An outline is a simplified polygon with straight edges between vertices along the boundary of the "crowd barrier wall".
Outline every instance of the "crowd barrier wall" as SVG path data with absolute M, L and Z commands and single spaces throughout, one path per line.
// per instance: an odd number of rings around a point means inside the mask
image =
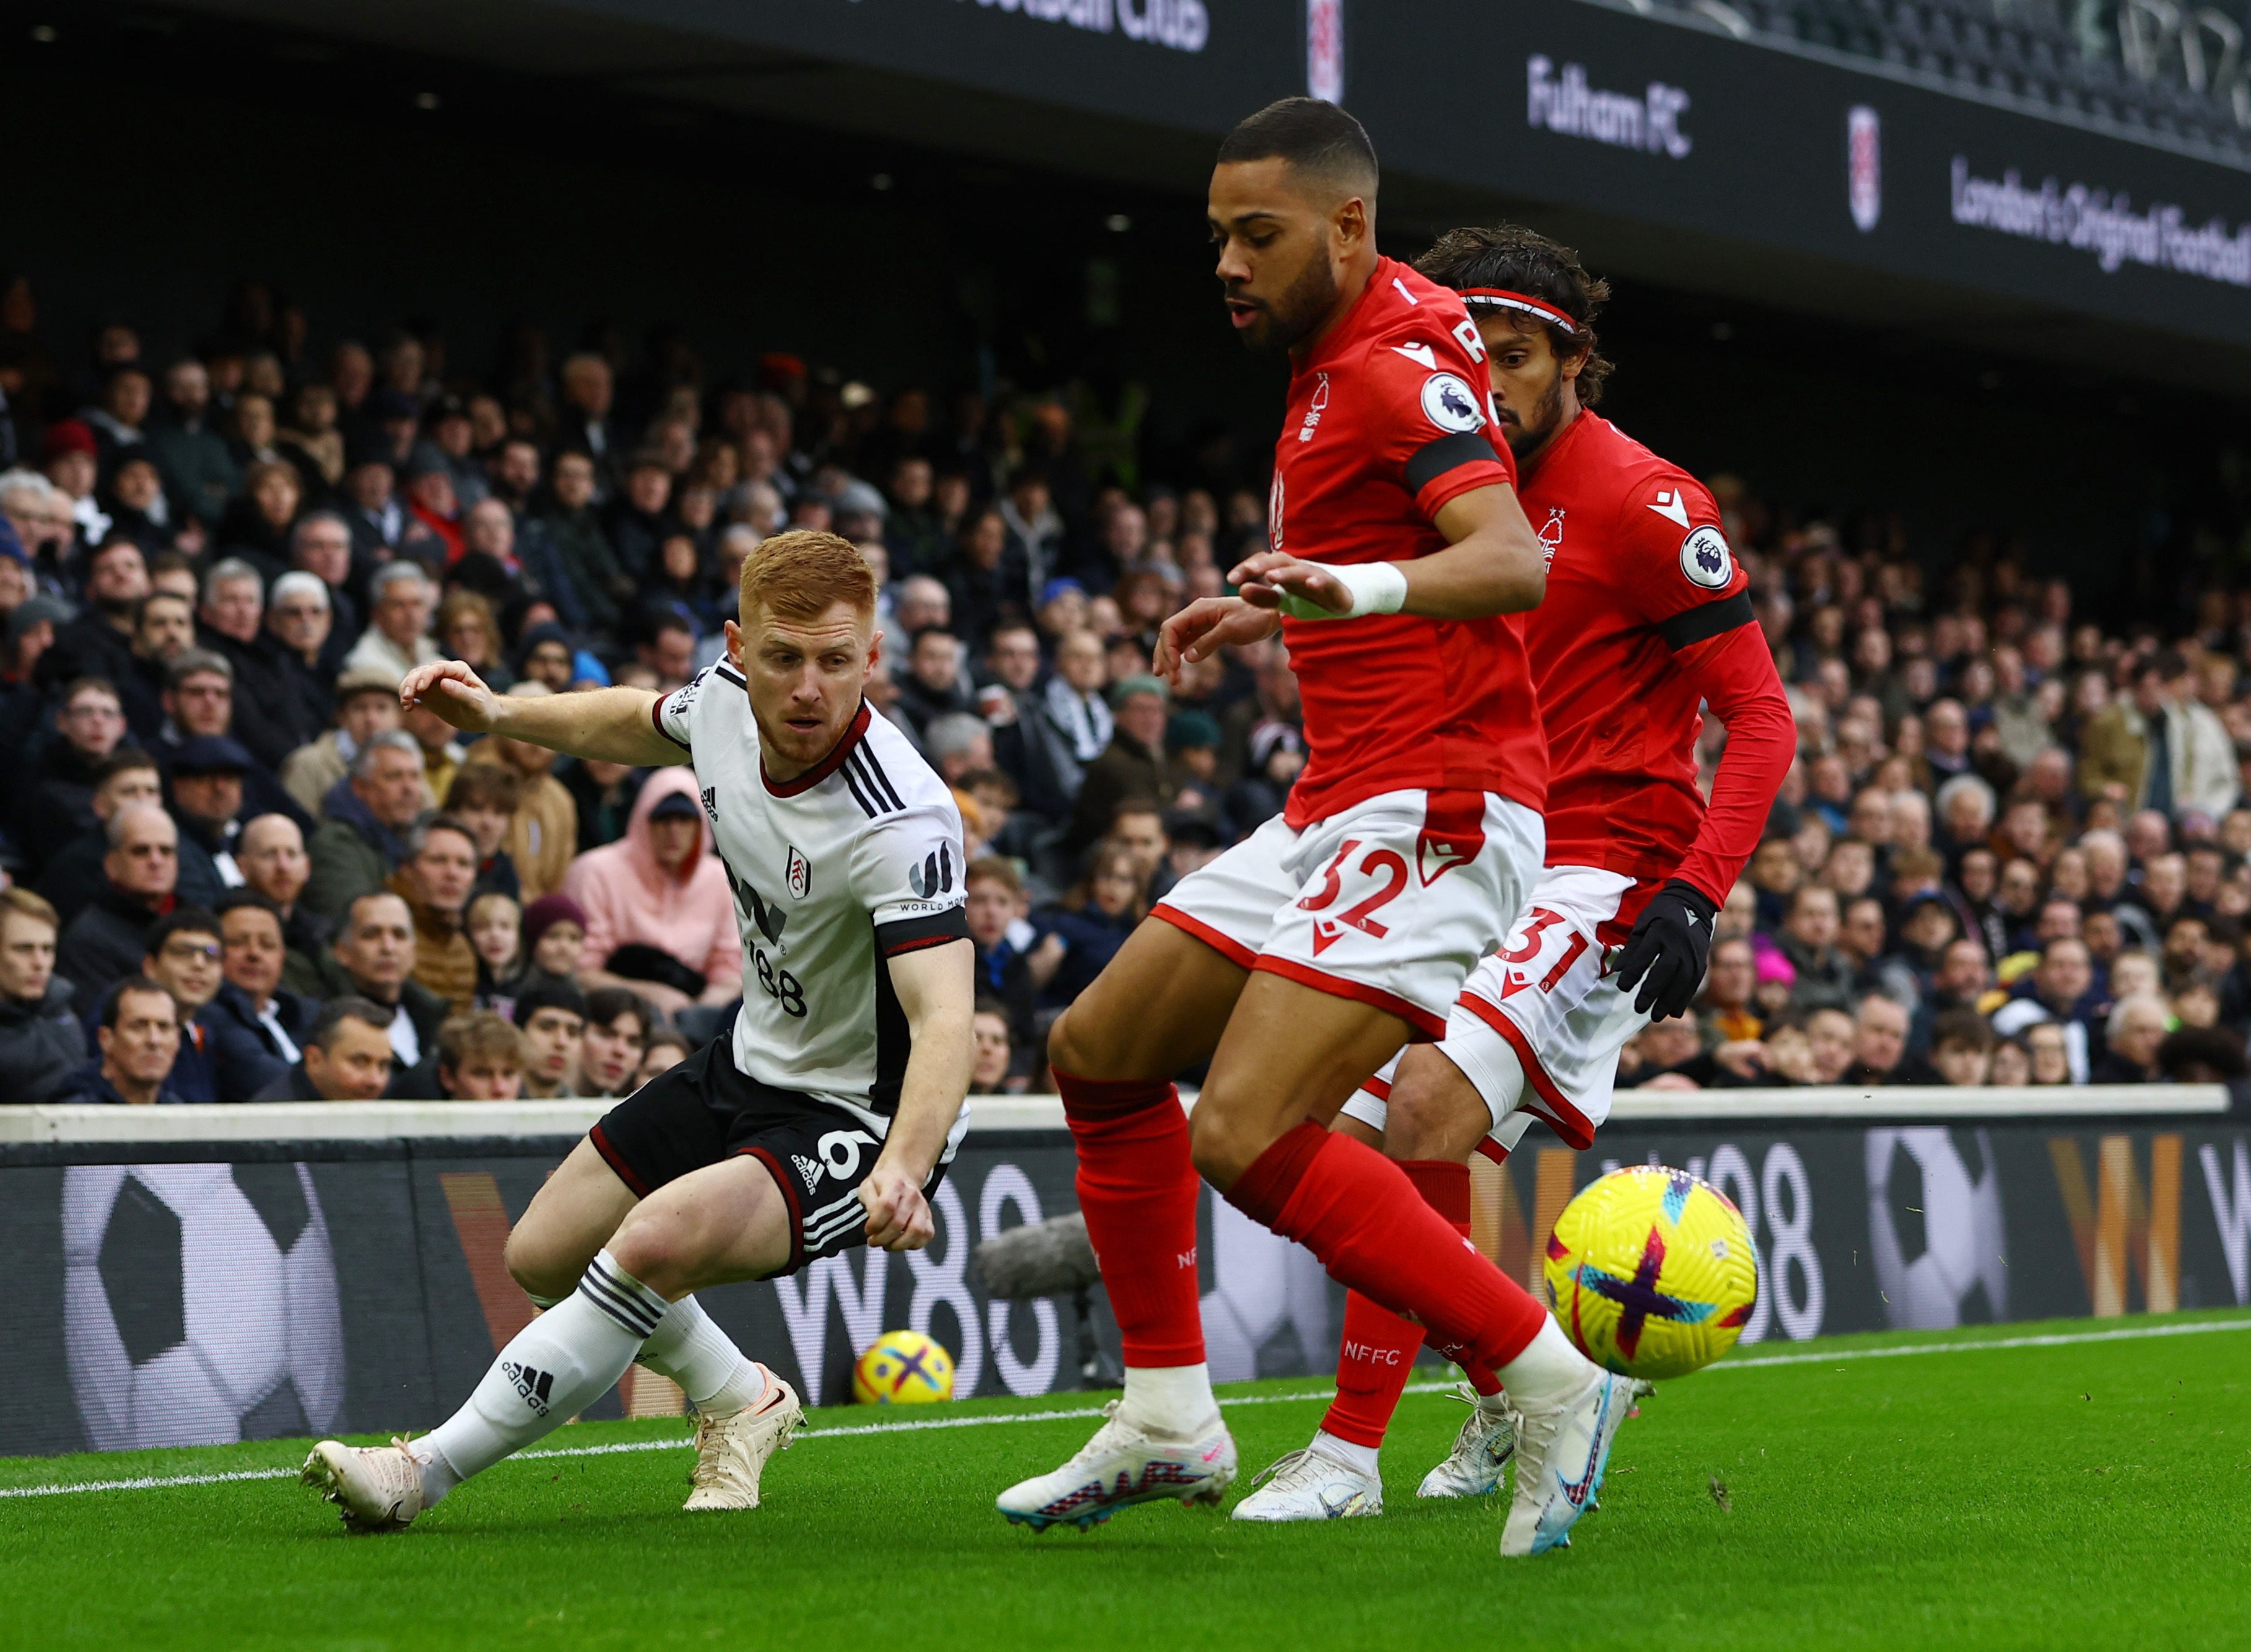
M 14 1286 L 10 1329 L 0 1341 L 0 1455 L 429 1427 L 456 1406 L 533 1309 L 501 1260 L 509 1226 L 604 1103 L 530 1101 L 161 1108 L 0 1108 L 0 1260 Z M 1475 1164 L 1473 1242 L 1535 1288 L 1547 1233 L 1574 1190 L 1617 1164 L 1662 1161 L 1707 1177 L 1738 1202 L 1756 1238 L 1763 1288 L 1744 1340 L 2251 1303 L 2251 1124 L 2217 1086 L 2077 1089 L 1623 1093 L 1593 1151 L 1576 1153 L 1536 1129 L 1506 1165 Z M 1070 1302 L 989 1301 L 966 1266 L 974 1245 L 1008 1226 L 1072 1210 L 1073 1152 L 1053 1099 L 994 1097 L 974 1102 L 972 1130 L 935 1200 L 937 1241 L 919 1253 L 851 1253 L 786 1279 L 702 1293 L 715 1319 L 817 1404 L 845 1399 L 855 1352 L 890 1328 L 926 1329 L 956 1354 L 959 1394 L 1039 1394 L 1077 1383 L 1077 1326 Z M 1257 1227 L 1207 1190 L 1200 1226 L 1205 1327 L 1216 1378 L 1333 1370 L 1342 1296 L 1306 1251 Z M 679 1414 L 678 1389 L 637 1367 L 588 1416 Z M 1114 1329 L 1097 1296 L 1098 1330 L 1114 1350 Z

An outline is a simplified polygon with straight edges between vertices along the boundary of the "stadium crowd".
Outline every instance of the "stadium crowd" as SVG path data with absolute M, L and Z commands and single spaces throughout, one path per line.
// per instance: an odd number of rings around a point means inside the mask
M 1294 678 L 1278 642 L 1188 666 L 1177 690 L 1149 674 L 1156 628 L 1259 537 L 1263 488 L 1146 482 L 1119 440 L 1058 396 L 886 394 L 774 354 L 741 378 L 715 377 L 673 333 L 634 356 L 606 330 L 558 360 L 526 330 L 488 379 L 460 372 L 426 330 L 309 352 L 302 313 L 245 282 L 207 341 L 160 357 L 123 322 L 100 327 L 82 362 L 51 351 L 27 281 L 0 276 L 0 741 L 16 771 L 0 816 L 0 1103 L 620 1095 L 727 1024 L 741 978 L 732 903 L 688 770 L 633 771 L 492 737 L 470 743 L 395 693 L 414 663 L 457 656 L 509 694 L 543 697 L 611 682 L 673 688 L 717 657 L 742 559 L 782 526 L 829 528 L 860 543 L 880 582 L 883 662 L 869 698 L 922 748 L 960 800 L 980 991 L 975 1090 L 1041 1087 L 1042 1032 L 1170 884 L 1280 809 L 1305 754 Z M 1712 478 L 1797 713 L 1802 751 L 1751 866 L 1726 904 L 1698 1007 L 1641 1035 L 1622 1065 L 1621 1084 L 2050 1084 L 2242 1077 L 2251 1024 L 2251 807 L 2241 806 L 2251 749 L 2251 597 L 2208 590 L 2184 635 L 2109 630 L 2013 552 L 1973 540 L 1939 580 L 1884 517 L 1803 517 Z M 1707 778 L 1725 732 L 1707 720 Z

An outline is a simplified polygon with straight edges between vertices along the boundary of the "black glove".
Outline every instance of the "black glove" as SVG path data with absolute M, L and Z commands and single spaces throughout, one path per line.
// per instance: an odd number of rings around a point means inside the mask
M 1617 967 L 1618 983 L 1622 992 L 1635 992 L 1634 1009 L 1659 1021 L 1675 1017 L 1689 1007 L 1704 978 L 1716 908 L 1705 893 L 1678 878 L 1668 881 L 1646 906 L 1631 934 Z

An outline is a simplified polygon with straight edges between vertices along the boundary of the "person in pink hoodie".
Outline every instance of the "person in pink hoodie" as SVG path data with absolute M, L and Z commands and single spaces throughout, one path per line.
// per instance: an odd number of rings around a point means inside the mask
M 668 1016 L 693 1004 L 724 1005 L 741 991 L 742 957 L 734 901 L 723 862 L 713 854 L 692 768 L 679 765 L 655 769 L 642 788 L 622 839 L 581 854 L 570 867 L 562 888 L 586 913 L 585 962 L 578 979 L 585 991 L 615 986 L 629 988 Z

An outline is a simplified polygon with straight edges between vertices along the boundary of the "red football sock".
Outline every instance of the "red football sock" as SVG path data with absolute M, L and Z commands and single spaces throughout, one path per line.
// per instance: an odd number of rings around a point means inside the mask
M 1204 1363 L 1197 1266 L 1197 1206 L 1199 1179 L 1191 1162 L 1188 1123 L 1173 1084 L 1164 1080 L 1092 1081 L 1057 1071 L 1056 1082 L 1077 1154 L 1077 1191 L 1122 1342 L 1124 1364 L 1129 1367 L 1169 1367 Z
M 1323 1433 L 1372 1448 L 1380 1446 L 1410 1375 L 1415 1356 L 1423 1342 L 1423 1328 L 1379 1305 L 1357 1290 L 1347 1294 L 1336 1378 L 1337 1394 L 1321 1425 Z M 1427 1203 L 1465 1236 L 1470 1226 L 1470 1178 L 1467 1165 L 1441 1161 L 1406 1161 L 1398 1165 Z
M 1421 1322 L 1435 1345 L 1460 1344 L 1468 1360 L 1493 1371 L 1505 1366 L 1530 1344 L 1548 1316 L 1539 1302 L 1473 1248 L 1452 1224 L 1425 1203 L 1402 1169 L 1362 1143 L 1307 1121 L 1272 1143 L 1227 1193 L 1229 1201 L 1274 1231 L 1308 1246 L 1334 1279 Z

